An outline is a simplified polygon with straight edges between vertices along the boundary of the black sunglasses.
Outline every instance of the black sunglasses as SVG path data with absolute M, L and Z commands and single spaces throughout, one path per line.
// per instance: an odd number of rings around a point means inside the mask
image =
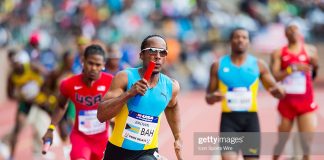
M 142 50 L 141 51 L 141 52 L 146 51 L 148 51 L 149 55 L 155 56 L 159 53 L 161 57 L 163 57 L 167 56 L 168 52 L 166 49 L 156 48 L 146 48 Z

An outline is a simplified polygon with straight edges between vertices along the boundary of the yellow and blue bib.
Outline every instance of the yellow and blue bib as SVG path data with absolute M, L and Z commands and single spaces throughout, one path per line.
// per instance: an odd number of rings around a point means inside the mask
M 240 66 L 238 66 L 232 63 L 230 55 L 225 55 L 220 59 L 219 64 L 218 70 L 217 72 L 219 80 L 219 90 L 226 98 L 223 99 L 221 104 L 222 108 L 222 112 L 257 112 L 257 97 L 259 78 L 260 74 L 257 59 L 251 55 L 247 55 L 245 62 Z
M 147 90 L 144 96 L 141 96 L 140 101 L 136 104 L 134 100 L 136 97 L 130 99 L 122 108 L 120 113 L 115 117 L 115 126 L 112 135 L 109 140 L 109 142 L 119 147 L 130 150 L 145 150 L 159 147 L 158 146 L 158 134 L 159 130 L 161 113 L 162 113 L 168 104 L 172 97 L 172 80 L 160 72 L 158 82 L 156 86 Z M 126 71 L 128 78 L 127 90 L 131 89 L 132 85 L 136 83 L 141 78 L 138 72 L 138 68 L 127 68 Z

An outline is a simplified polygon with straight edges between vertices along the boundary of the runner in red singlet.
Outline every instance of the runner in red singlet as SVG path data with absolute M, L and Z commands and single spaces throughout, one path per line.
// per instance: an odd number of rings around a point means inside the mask
M 72 160 L 78 159 L 89 160 L 97 160 L 102 159 L 104 150 L 108 139 L 108 122 L 100 123 L 97 118 L 97 109 L 99 103 L 108 90 L 113 76 L 100 71 L 104 68 L 105 60 L 105 52 L 99 45 L 91 45 L 85 49 L 84 60 L 83 73 L 72 77 L 62 81 L 60 85 L 59 105 L 55 113 L 53 114 L 51 124 L 47 132 L 43 137 L 44 143 L 49 140 L 53 140 L 53 131 L 55 127 L 62 118 L 67 108 L 67 102 L 69 99 L 75 104 L 76 110 L 76 120 L 72 131 L 70 137 L 72 148 L 70 155 Z
M 283 99 L 279 100 L 278 109 L 282 117 L 281 122 L 278 128 L 279 132 L 290 132 L 291 129 L 295 118 L 297 120 L 298 126 L 300 132 L 306 132 L 310 133 L 314 132 L 316 125 L 316 117 L 314 113 L 318 106 L 314 101 L 314 97 L 312 81 L 316 76 L 318 68 L 318 58 L 317 51 L 315 47 L 304 43 L 296 25 L 292 24 L 286 28 L 285 33 L 288 41 L 288 45 L 274 52 L 271 58 L 271 69 L 277 81 L 281 81 L 281 83 L 285 89 L 286 95 Z M 309 146 L 311 139 L 311 133 L 306 136 L 301 138 L 302 146 L 304 153 L 304 159 L 309 159 L 309 155 L 310 150 Z M 275 149 L 275 155 L 272 159 L 278 159 L 280 154 L 281 153 L 288 138 L 288 136 L 280 136 L 279 141 Z

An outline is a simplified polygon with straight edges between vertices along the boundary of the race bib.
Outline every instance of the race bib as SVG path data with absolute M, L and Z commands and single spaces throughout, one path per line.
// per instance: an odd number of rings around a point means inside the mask
M 128 116 L 126 123 L 126 125 L 123 132 L 123 137 L 126 139 L 142 144 L 151 144 L 157 125 L 159 118 L 159 117 L 152 116 L 139 113 L 132 111 L 131 111 Z
M 252 104 L 252 92 L 247 89 L 249 88 L 243 87 L 237 87 L 239 88 L 234 88 L 226 93 L 226 98 L 228 107 L 233 111 L 248 111 Z
M 31 100 L 36 97 L 39 93 L 40 92 L 40 88 L 37 82 L 35 81 L 31 81 L 29 82 L 23 86 L 21 88 L 21 93 L 24 99 L 27 100 Z
M 304 94 L 306 91 L 306 77 L 304 73 L 302 72 L 293 72 L 293 73 L 286 77 L 282 82 L 282 84 L 287 94 Z
M 78 115 L 79 124 L 78 127 L 79 131 L 87 135 L 91 135 L 95 134 L 100 133 L 106 130 L 106 122 L 102 123 L 101 124 L 97 118 L 97 110 L 81 110 Z

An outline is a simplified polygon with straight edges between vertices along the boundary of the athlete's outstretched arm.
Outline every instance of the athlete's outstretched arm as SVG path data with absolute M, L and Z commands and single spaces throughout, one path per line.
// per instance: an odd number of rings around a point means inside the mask
M 55 110 L 55 111 L 52 116 L 51 120 L 51 124 L 55 125 L 56 126 L 60 121 L 64 115 L 66 111 L 68 105 L 67 104 L 68 98 L 67 98 L 61 94 L 58 97 L 58 105 Z
M 219 63 L 218 62 L 214 62 L 211 66 L 210 71 L 210 76 L 208 86 L 206 92 L 206 96 L 205 98 L 207 103 L 209 104 L 213 104 L 222 100 L 223 99 L 223 95 L 218 91 L 218 78 L 217 74 L 218 68 Z
M 283 98 L 285 94 L 283 89 L 277 84 L 274 78 L 270 72 L 268 68 L 266 63 L 263 60 L 259 59 L 258 62 L 258 64 L 260 72 L 260 78 L 264 87 L 275 97 L 278 98 Z
M 178 160 L 181 160 L 182 158 L 182 147 L 181 130 L 181 126 L 180 113 L 179 106 L 177 101 L 177 97 L 180 90 L 180 88 L 179 83 L 175 80 L 173 80 L 173 87 L 172 94 L 172 98 L 169 103 L 165 111 L 166 118 L 170 127 L 172 132 L 175 139 L 174 146 L 175 152 Z
M 128 81 L 127 72 L 123 71 L 117 74 L 113 79 L 109 91 L 108 91 L 103 99 L 100 103 L 98 107 L 97 117 L 100 122 L 104 122 L 114 117 L 118 114 L 129 99 L 138 94 L 144 95 L 147 89 L 148 84 L 146 80 L 142 79 L 138 81 L 134 84 L 130 90 L 126 91 L 126 89 Z
M 51 118 L 51 125 L 57 126 L 57 125 L 60 121 L 64 115 L 66 111 L 67 107 L 67 104 L 68 98 L 67 98 L 61 94 L 59 94 L 58 99 L 58 105 L 53 113 L 52 117 Z M 44 143 L 49 140 L 49 141 L 53 142 L 53 129 L 48 129 L 44 136 L 43 135 L 43 139 L 42 137 Z
M 123 106 L 131 96 L 128 92 L 125 92 L 127 83 L 127 76 L 126 72 L 119 72 L 113 79 L 111 83 L 111 85 L 108 91 L 101 102 L 100 103 L 98 107 L 97 117 L 100 122 L 104 122 L 116 116 L 120 111 Z

